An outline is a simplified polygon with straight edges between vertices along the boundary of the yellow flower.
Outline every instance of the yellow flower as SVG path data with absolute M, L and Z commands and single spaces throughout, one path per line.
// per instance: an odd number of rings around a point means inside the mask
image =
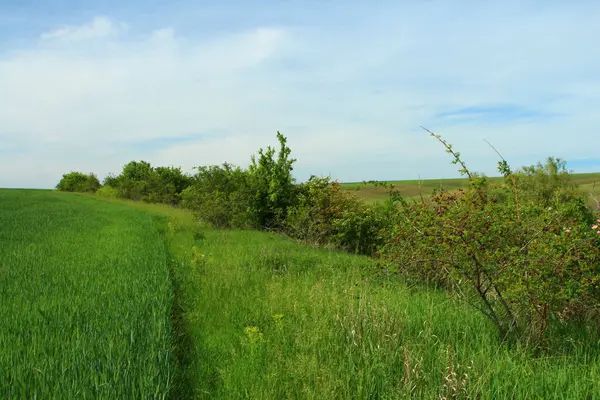
M 261 332 L 259 327 L 255 326 L 249 326 L 244 329 L 246 336 L 250 343 L 252 343 L 252 344 L 261 342 L 264 340 L 263 335 L 263 333 Z

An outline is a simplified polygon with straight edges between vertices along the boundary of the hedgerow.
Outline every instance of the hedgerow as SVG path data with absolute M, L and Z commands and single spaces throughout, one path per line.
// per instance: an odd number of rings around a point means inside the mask
M 456 191 L 441 190 L 419 200 L 404 200 L 393 187 L 389 187 L 389 200 L 383 204 L 368 205 L 327 177 L 312 177 L 305 183 L 296 183 L 292 174 L 294 162 L 285 136 L 277 131 L 278 148 L 260 149 L 247 170 L 231 165 L 197 167 L 191 175 L 173 167 L 155 167 L 144 161 L 127 163 L 119 176 L 109 175 L 98 193 L 130 199 L 174 204 L 190 209 L 201 219 L 219 228 L 247 228 L 277 231 L 317 246 L 331 246 L 347 251 L 375 256 L 386 273 L 398 274 L 405 280 L 436 286 L 451 290 L 482 313 L 495 325 L 502 340 L 518 337 L 541 344 L 565 325 L 580 325 L 600 332 L 600 253 L 600 219 L 586 204 L 586 200 L 574 183 L 563 159 L 550 157 L 544 162 L 514 171 L 502 157 L 497 169 L 504 177 L 503 184 L 493 184 L 483 175 L 470 171 L 458 152 L 438 135 L 428 132 L 443 145 L 470 184 L 466 188 Z M 62 190 L 86 191 L 85 179 L 73 173 L 65 175 L 57 187 Z

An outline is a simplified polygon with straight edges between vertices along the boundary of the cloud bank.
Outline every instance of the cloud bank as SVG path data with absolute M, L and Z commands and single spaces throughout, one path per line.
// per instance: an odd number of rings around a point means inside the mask
M 76 23 L 51 23 L 41 18 L 28 34 L 3 34 L 8 51 L 0 51 L 0 187 L 53 187 L 65 171 L 93 171 L 102 176 L 137 158 L 161 165 L 193 166 L 229 162 L 245 166 L 257 148 L 275 144 L 276 129 L 287 135 L 297 164 L 296 175 L 301 181 L 312 174 L 327 175 L 346 181 L 448 177 L 457 175 L 446 154 L 419 126 L 424 125 L 452 141 L 473 169 L 494 174 L 495 154 L 482 139 L 490 140 L 513 165 L 532 164 L 551 155 L 563 157 L 578 171 L 598 170 L 600 155 L 600 113 L 600 53 L 593 49 L 600 34 L 599 7 L 592 3 L 534 2 L 520 8 L 510 2 L 490 7 L 466 2 L 468 9 L 434 2 L 390 4 L 369 8 L 351 7 L 344 13 L 328 7 L 317 19 L 298 5 L 281 6 L 266 17 L 249 8 L 247 22 L 241 25 L 227 9 L 212 9 L 212 16 L 223 24 L 218 28 L 195 28 L 172 19 L 117 18 L 118 7 Z M 209 12 L 198 7 L 189 13 Z

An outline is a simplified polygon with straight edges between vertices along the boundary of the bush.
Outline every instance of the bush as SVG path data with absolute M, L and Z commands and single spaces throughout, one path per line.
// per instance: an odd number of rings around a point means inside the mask
M 295 206 L 288 208 L 285 220 L 285 230 L 288 235 L 318 245 L 323 245 L 331 242 L 332 238 L 335 234 L 333 224 L 334 219 L 338 218 L 351 200 L 349 195 L 343 192 L 337 182 L 330 182 L 330 178 L 320 178 L 312 176 L 307 182 L 299 186 L 297 199 Z
M 96 195 L 100 197 L 109 198 L 113 199 L 118 197 L 118 191 L 112 187 L 108 186 L 104 186 L 102 187 L 96 191 Z
M 122 173 L 119 176 L 109 175 L 104 179 L 104 185 L 115 189 L 118 197 L 134 200 L 140 200 L 153 203 L 165 203 L 175 205 L 179 203 L 181 199 L 181 193 L 188 187 L 191 182 L 190 177 L 183 173 L 181 168 L 169 167 L 154 167 L 149 163 L 145 161 L 131 161 L 123 167 Z
M 294 159 L 289 158 L 291 151 L 287 144 L 287 139 L 277 130 L 277 137 L 280 147 L 279 151 L 275 160 L 275 149 L 269 146 L 266 151 L 259 149 L 258 160 L 253 154 L 248 171 L 253 194 L 250 200 L 250 210 L 257 220 L 259 227 L 265 229 L 282 228 L 288 207 L 294 204 L 297 194 L 292 174 Z
M 535 197 L 519 200 L 517 181 L 505 161 L 499 163 L 500 171 L 505 175 L 507 184 L 500 188 L 492 188 L 484 177 L 469 172 L 457 153 L 446 142 L 436 135 L 461 167 L 461 172 L 469 177 L 470 185 L 467 190 L 434 192 L 429 201 L 415 202 L 400 201 L 388 239 L 380 254 L 385 263 L 410 278 L 452 288 L 494 323 L 502 338 L 522 336 L 531 339 L 541 339 L 548 331 L 550 324 L 583 319 L 600 304 L 600 234 L 590 226 L 591 213 L 585 207 L 582 199 L 574 197 L 555 208 Z M 546 199 L 556 198 L 564 186 L 557 185 Z M 498 191 L 504 191 L 505 202 L 497 202 Z
M 94 192 L 100 187 L 100 183 L 97 177 L 92 173 L 86 175 L 80 172 L 71 172 L 64 175 L 55 188 L 61 191 L 76 192 Z
M 349 251 L 362 254 L 372 254 L 381 243 L 379 232 L 385 220 L 383 207 L 377 206 L 369 206 L 354 195 L 343 190 L 338 181 L 331 182 L 329 178 L 320 178 L 312 176 L 307 183 L 298 186 L 296 204 L 288 209 L 284 230 L 290 236 L 319 245 L 331 245 Z
M 522 168 L 514 174 L 520 193 L 521 201 L 528 201 L 548 207 L 554 204 L 563 203 L 583 196 L 578 191 L 570 173 L 566 167 L 566 162 L 560 158 L 548 157 L 544 164 L 540 163 Z
M 250 211 L 248 206 L 251 195 L 250 180 L 248 172 L 226 163 L 221 166 L 197 167 L 197 172 L 191 179 L 191 185 L 182 192 L 182 205 L 191 210 L 201 219 L 218 228 L 224 228 L 239 227 L 243 228 L 256 226 L 257 222 L 255 217 Z

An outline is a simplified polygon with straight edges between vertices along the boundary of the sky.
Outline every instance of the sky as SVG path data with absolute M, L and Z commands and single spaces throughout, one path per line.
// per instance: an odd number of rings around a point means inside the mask
M 259 148 L 277 145 L 276 132 L 284 133 L 296 161 L 294 174 L 300 182 L 315 174 L 345 181 L 446 178 L 459 176 L 448 154 L 421 126 L 436 132 L 453 144 L 473 171 L 495 175 L 498 157 L 485 141 L 491 142 L 513 167 L 534 164 L 550 156 L 561 157 L 574 172 L 600 171 L 600 2 L 593 0 L 496 1 L 438 0 L 403 1 L 307 0 L 140 1 L 6 0 L 0 1 L 0 187 L 52 188 L 66 172 L 119 173 L 123 165 L 132 160 L 144 160 L 158 166 L 181 166 L 184 170 L 227 162 L 246 167 Z

